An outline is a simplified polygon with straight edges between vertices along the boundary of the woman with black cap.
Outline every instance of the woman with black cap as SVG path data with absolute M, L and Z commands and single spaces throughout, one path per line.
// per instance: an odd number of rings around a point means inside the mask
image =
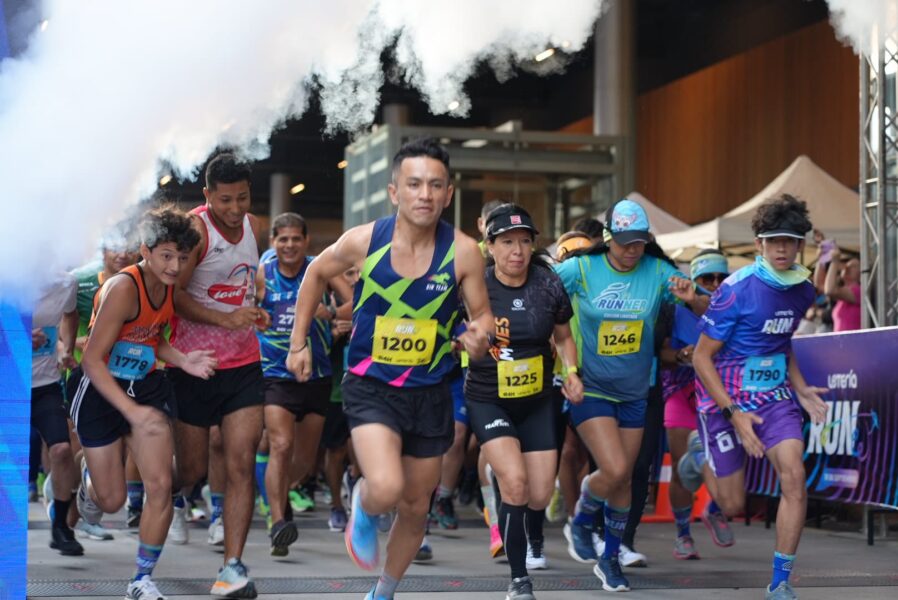
M 470 361 L 465 384 L 465 396 L 471 426 L 498 481 L 502 499 L 499 511 L 499 524 L 511 570 L 512 579 L 506 600 L 528 600 L 534 598 L 527 570 L 528 534 L 533 556 L 542 557 L 542 526 L 543 512 L 552 495 L 557 463 L 557 450 L 553 380 L 553 338 L 566 370 L 563 391 L 575 404 L 582 399 L 582 384 L 577 373 L 577 353 L 568 322 L 573 315 L 570 301 L 559 279 L 548 265 L 534 254 L 535 237 L 538 233 L 527 211 L 513 204 L 505 204 L 491 211 L 486 226 L 486 245 L 491 263 L 484 274 L 496 325 L 496 338 L 488 356 Z
M 584 479 L 574 517 L 565 530 L 571 556 L 582 563 L 596 562 L 594 572 L 607 591 L 628 591 L 629 583 L 622 573 L 619 560 L 620 543 L 629 515 L 631 477 L 640 446 L 645 420 L 645 409 L 654 366 L 654 326 L 662 302 L 696 301 L 693 284 L 680 273 L 653 240 L 645 210 L 635 202 L 624 198 L 610 207 L 605 216 L 605 231 L 599 243 L 555 267 L 571 299 L 579 319 L 581 337 L 580 341 L 584 402 L 571 408 L 571 419 L 600 469 Z M 605 546 L 600 551 L 596 525 L 604 512 Z

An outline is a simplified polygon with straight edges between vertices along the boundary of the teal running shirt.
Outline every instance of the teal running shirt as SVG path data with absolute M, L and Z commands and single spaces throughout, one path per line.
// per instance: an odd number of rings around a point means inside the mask
M 570 297 L 579 321 L 578 353 L 582 367 L 581 378 L 584 384 L 585 399 L 602 399 L 620 402 L 641 400 L 647 398 L 650 384 L 654 354 L 654 330 L 661 303 L 678 301 L 669 290 L 668 280 L 672 275 L 684 276 L 666 261 L 645 255 L 631 272 L 619 272 L 610 265 L 606 254 L 593 254 L 570 258 L 554 267 Z

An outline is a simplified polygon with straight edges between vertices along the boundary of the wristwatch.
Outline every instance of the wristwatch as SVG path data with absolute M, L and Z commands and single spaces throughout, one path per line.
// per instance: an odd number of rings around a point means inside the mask
M 741 412 L 740 408 L 734 404 L 731 404 L 721 409 L 721 414 L 727 421 L 731 421 L 732 418 L 735 412 Z

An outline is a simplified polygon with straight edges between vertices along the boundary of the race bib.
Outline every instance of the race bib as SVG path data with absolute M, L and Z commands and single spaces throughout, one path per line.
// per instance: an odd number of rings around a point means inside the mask
M 604 321 L 600 324 L 598 339 L 598 354 L 605 356 L 615 356 L 636 353 L 640 350 L 643 327 L 643 321 L 639 320 L 630 321 Z
M 56 327 L 50 326 L 52 327 L 43 327 L 42 330 L 46 337 L 46 342 L 41 346 L 32 351 L 32 356 L 48 356 L 55 355 L 58 338 L 58 331 Z
M 425 365 L 431 362 L 435 347 L 437 322 L 433 319 L 409 319 L 381 316 L 377 316 L 375 322 L 372 358 L 373 362 L 397 366 L 418 366 Z
M 498 361 L 497 365 L 498 379 L 498 393 L 500 398 L 519 398 L 533 395 L 543 390 L 543 364 L 541 355 L 531 358 L 508 361 Z
M 116 378 L 134 381 L 143 379 L 155 364 L 155 354 L 152 347 L 125 341 L 119 341 L 114 344 L 109 356 L 108 365 L 110 373 Z
M 781 353 L 769 356 L 748 358 L 743 371 L 742 390 L 749 392 L 765 392 L 777 388 L 783 384 L 787 375 L 785 354 Z

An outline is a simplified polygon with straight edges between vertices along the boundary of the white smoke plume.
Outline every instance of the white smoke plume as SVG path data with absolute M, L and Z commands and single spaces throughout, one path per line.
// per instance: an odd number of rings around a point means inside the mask
M 851 45 L 856 54 L 864 53 L 870 55 L 875 49 L 882 48 L 888 36 L 898 36 L 898 0 L 827 0 L 830 10 L 831 21 L 840 39 Z
M 156 189 L 161 161 L 170 164 L 178 178 L 189 178 L 216 147 L 226 143 L 253 159 L 266 158 L 271 131 L 303 113 L 310 93 L 319 92 L 329 128 L 358 131 L 373 121 L 383 79 L 379 54 L 395 40 L 399 72 L 423 94 L 433 112 L 465 114 L 470 105 L 461 88 L 481 60 L 498 66 L 529 59 L 548 46 L 564 47 L 572 53 L 584 47 L 604 0 L 555 0 L 551 2 L 459 0 L 438 3 L 415 0 L 269 0 L 251 3 L 240 0 L 78 0 L 44 0 L 43 13 L 48 22 L 43 31 L 34 31 L 27 52 L 0 65 L 0 193 L 5 211 L 0 222 L 0 293 L 8 299 L 34 289 L 46 274 L 84 259 L 104 230 L 130 206 Z

